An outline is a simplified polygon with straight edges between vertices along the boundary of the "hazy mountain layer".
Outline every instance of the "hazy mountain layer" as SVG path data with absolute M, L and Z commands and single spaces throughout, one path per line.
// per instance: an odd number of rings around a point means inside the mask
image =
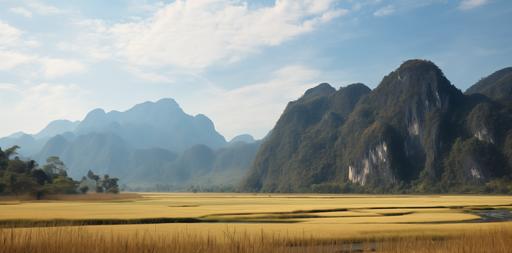
M 173 99 L 163 99 L 156 102 L 147 102 L 139 104 L 124 112 L 112 111 L 107 113 L 101 109 L 97 109 L 90 112 L 78 126 L 76 132 L 78 135 L 97 132 L 102 133 L 112 133 L 118 135 L 130 145 L 136 148 L 152 148 L 156 147 L 163 148 L 176 152 L 181 152 L 197 144 L 203 144 L 213 148 L 218 148 L 224 146 L 226 142 L 223 136 L 218 133 L 210 119 L 201 114 L 194 116 L 186 114 Z

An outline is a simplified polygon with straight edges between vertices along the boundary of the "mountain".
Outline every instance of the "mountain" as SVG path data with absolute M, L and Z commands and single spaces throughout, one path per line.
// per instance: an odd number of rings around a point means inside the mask
M 336 90 L 327 84 L 322 84 L 305 92 L 298 100 L 290 102 L 273 129 L 269 137 L 264 141 L 246 178 L 240 188 L 245 191 L 284 192 L 314 191 L 319 192 L 347 191 L 368 192 L 436 192 L 497 191 L 502 186 L 501 182 L 511 176 L 512 158 L 512 114 L 510 109 L 494 100 L 483 96 L 466 95 L 452 85 L 439 68 L 431 62 L 422 60 L 409 60 L 385 77 L 374 91 L 361 84 L 355 84 Z M 486 89 L 494 90 L 493 85 L 502 87 L 502 81 L 497 81 Z
M 79 122 L 73 122 L 66 120 L 57 120 L 51 122 L 42 130 L 39 133 L 32 135 L 21 132 L 15 133 L 3 138 L 0 138 L 0 148 L 5 149 L 17 145 L 21 147 L 18 151 L 22 156 L 29 157 L 35 154 L 40 151 L 45 144 L 51 137 L 68 132 L 73 132 Z
M 74 122 L 67 120 L 57 120 L 50 122 L 45 128 L 33 136 L 37 139 L 50 138 L 54 136 L 68 132 L 73 132 L 77 127 L 80 123 L 79 121 L 74 121 Z
M 218 133 L 210 119 L 201 114 L 194 116 L 186 114 L 173 99 L 163 99 L 156 102 L 147 102 L 139 104 L 124 112 L 113 111 L 107 113 L 101 109 L 92 110 L 77 127 L 76 134 L 84 134 L 96 132 L 107 133 L 113 133 L 119 136 L 123 139 L 130 145 L 136 148 L 151 148 L 158 147 L 167 149 L 176 152 L 181 152 L 197 144 L 203 144 L 213 148 L 218 148 L 224 146 L 226 142 L 223 136 Z
M 156 190 L 155 185 L 165 185 L 167 190 L 183 190 L 192 185 L 215 187 L 219 185 L 236 185 L 241 179 L 251 165 L 259 145 L 251 136 L 243 135 L 235 139 L 240 140 L 228 144 L 222 135 L 217 132 L 211 120 L 201 114 L 194 116 L 186 114 L 173 99 L 163 99 L 156 102 L 147 102 L 139 104 L 124 112 L 113 111 L 108 113 L 101 109 L 92 110 L 81 122 L 57 121 L 52 123 L 36 136 L 45 136 L 60 132 L 46 141 L 35 155 L 30 156 L 42 164 L 50 156 L 59 156 L 66 164 L 72 177 L 79 179 L 90 170 L 98 174 L 107 174 L 120 178 L 122 184 L 142 190 Z
M 248 134 L 244 134 L 236 136 L 229 141 L 230 144 L 235 144 L 239 142 L 251 143 L 255 142 L 255 141 L 254 137 Z
M 42 161 L 50 156 L 59 156 L 70 169 L 69 174 L 75 178 L 81 178 L 89 169 L 96 173 L 107 174 L 120 178 L 123 184 L 143 190 L 155 190 L 155 184 L 166 185 L 168 190 L 184 190 L 193 185 L 200 185 L 204 187 L 212 187 L 220 185 L 228 185 L 235 186 L 243 177 L 251 165 L 259 146 L 259 142 L 247 143 L 241 142 L 218 149 L 214 149 L 202 144 L 191 147 L 180 154 L 175 153 L 163 148 L 137 149 L 129 145 L 117 135 L 109 133 L 90 133 L 71 139 L 59 135 L 51 139 L 35 159 Z
M 333 162 L 337 132 L 337 128 L 342 125 L 359 99 L 368 94 L 371 90 L 362 84 L 355 84 L 342 88 L 337 91 L 328 84 L 321 84 L 316 87 L 308 90 L 301 98 L 288 104 L 284 112 L 269 135 L 261 146 L 249 175 L 244 186 L 246 190 L 277 191 L 285 192 L 292 191 L 301 191 L 306 186 L 323 180 L 327 177 L 332 177 Z M 324 178 L 315 178 L 319 176 Z
M 70 169 L 69 174 L 75 178 L 80 178 L 86 174 L 89 169 L 96 173 L 103 174 L 108 173 L 116 176 L 128 173 L 127 169 L 129 164 L 127 158 L 130 153 L 130 149 L 124 140 L 120 137 L 111 133 L 91 133 L 80 135 L 73 139 L 67 139 L 60 135 L 50 139 L 41 152 L 34 158 L 42 164 L 48 156 L 59 156 Z
M 482 79 L 474 85 L 469 88 L 465 93 L 469 95 L 474 94 L 481 94 L 486 96 L 494 100 L 507 103 L 508 105 L 512 105 L 512 67 L 508 67 L 495 72 L 492 74 Z

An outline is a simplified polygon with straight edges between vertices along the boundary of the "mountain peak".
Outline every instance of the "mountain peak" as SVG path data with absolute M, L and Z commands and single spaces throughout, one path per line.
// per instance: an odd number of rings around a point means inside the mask
M 309 89 L 305 92 L 303 97 L 307 97 L 320 96 L 329 95 L 335 92 L 336 90 L 330 84 L 326 83 L 322 83 L 310 89 Z
M 35 135 L 35 138 L 47 138 L 51 137 L 67 132 L 71 132 L 75 130 L 78 125 L 79 125 L 80 121 L 76 121 L 62 120 L 56 120 L 51 122 L 46 126 L 46 127 Z
M 102 108 L 99 108 L 95 109 L 89 112 L 86 116 L 86 118 L 89 117 L 94 117 L 101 116 L 106 114 L 105 110 L 102 109 Z
M 398 69 L 400 71 L 421 71 L 430 70 L 441 71 L 437 65 L 431 61 L 430 60 L 416 59 L 411 59 L 402 63 Z
M 441 101 L 444 97 L 448 97 L 461 95 L 460 91 L 452 85 L 450 81 L 445 76 L 439 67 L 432 62 L 427 60 L 420 60 L 416 59 L 406 61 L 397 69 L 386 76 L 376 89 L 380 91 L 382 97 L 390 98 L 393 102 L 397 96 L 406 99 L 411 99 L 415 97 L 421 98 L 423 100 L 428 99 L 427 103 L 433 102 L 432 99 L 436 100 L 436 104 L 440 105 Z
M 26 133 L 22 131 L 18 131 L 18 132 L 13 133 L 6 137 L 7 138 L 17 138 L 21 137 L 28 134 L 26 134 Z
M 339 91 L 340 90 L 349 91 L 358 91 L 369 92 L 372 90 L 369 87 L 362 83 L 352 83 L 354 84 L 350 84 L 344 87 L 340 87 Z
M 229 141 L 229 143 L 233 144 L 234 143 L 240 142 L 251 143 L 255 141 L 254 137 L 252 135 L 248 134 L 243 134 L 236 136 Z
M 158 104 L 162 104 L 175 106 L 179 107 L 178 103 L 173 99 L 171 98 L 163 98 L 154 103 Z
M 137 104 L 127 111 L 140 110 L 141 108 L 144 110 L 149 110 L 156 109 L 160 110 L 165 109 L 170 109 L 174 110 L 178 109 L 181 110 L 180 106 L 179 105 L 174 99 L 170 98 L 164 98 L 155 102 L 149 101 L 144 102 L 139 104 Z

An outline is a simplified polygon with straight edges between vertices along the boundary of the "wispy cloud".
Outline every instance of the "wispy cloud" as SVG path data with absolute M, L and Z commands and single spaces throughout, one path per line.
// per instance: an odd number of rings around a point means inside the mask
M 380 8 L 372 14 L 375 15 L 373 16 L 380 17 L 387 16 L 393 14 L 396 10 L 394 6 L 392 5 L 387 5 L 385 6 Z
M 19 43 L 22 33 L 22 31 L 0 20 L 0 49 L 17 45 Z
M 63 76 L 70 74 L 81 73 L 86 70 L 86 66 L 80 62 L 76 60 L 69 59 L 49 58 L 44 58 L 40 60 L 42 67 L 43 74 L 45 78 L 51 79 Z
M 91 102 L 88 98 L 89 93 L 85 90 L 74 84 L 45 83 L 41 83 L 36 85 L 28 87 L 19 87 L 13 84 L 0 84 L 0 90 L 5 90 L 0 95 L 3 95 L 2 99 L 7 99 L 12 101 L 8 107 L 4 106 L 0 107 L 0 113 L 4 119 L 0 125 L 0 132 L 7 133 L 20 131 L 31 132 L 35 132 L 43 128 L 49 122 L 56 119 L 78 119 L 84 115 L 92 106 Z
M 9 9 L 10 12 L 23 16 L 27 18 L 31 18 L 32 16 L 32 12 L 29 10 L 25 8 L 21 7 L 14 7 Z
M 295 100 L 301 96 L 305 90 L 316 85 L 321 76 L 321 71 L 301 65 L 289 65 L 277 70 L 271 74 L 268 80 L 243 86 L 238 88 L 230 89 L 225 89 L 212 87 L 203 93 L 199 94 L 197 99 L 202 103 L 184 103 L 184 107 L 208 115 L 215 122 L 218 129 L 229 138 L 241 133 L 249 133 L 262 138 L 273 126 L 289 101 Z
M 26 39 L 23 31 L 4 22 L 0 21 L 0 60 L 0 70 L 10 70 L 22 65 L 28 64 L 37 65 L 37 67 L 41 69 L 42 76 L 41 77 L 45 79 L 50 79 L 70 74 L 83 72 L 86 68 L 84 64 L 75 59 L 66 59 L 42 56 L 37 53 L 30 50 L 39 46 L 39 42 L 32 39 Z
M 35 58 L 27 54 L 17 52 L 9 50 L 0 50 L 0 62 L 0 70 L 9 70 L 14 68 L 20 65 L 25 64 L 32 63 Z
M 50 15 L 61 14 L 65 13 L 65 11 L 52 5 L 50 5 L 41 1 L 35 0 L 31 0 L 27 2 L 26 6 L 34 12 L 41 15 Z
M 22 39 L 23 32 L 19 29 L 8 24 L 0 20 L 0 59 L 2 59 L 0 62 L 0 70 L 9 70 L 16 67 L 20 65 L 29 63 L 33 61 L 34 57 L 26 53 L 20 51 L 19 49 L 26 46 L 31 44 Z
M 464 10 L 468 10 L 476 8 L 484 5 L 488 3 L 490 1 L 486 0 L 462 0 L 459 5 L 459 9 Z
M 82 41 L 88 41 L 77 46 L 75 42 L 75 48 L 86 49 L 94 55 L 102 57 L 113 57 L 120 58 L 132 65 L 155 67 L 170 66 L 187 69 L 204 69 L 214 64 L 235 62 L 247 55 L 256 52 L 264 47 L 279 45 L 302 34 L 313 31 L 318 25 L 328 22 L 347 13 L 347 10 L 335 8 L 334 4 L 335 0 L 286 0 L 276 1 L 275 5 L 253 9 L 245 2 L 225 0 L 185 0 L 171 3 L 159 8 L 152 16 L 146 19 L 109 25 L 100 20 L 85 20 L 77 23 L 86 31 L 80 35 Z M 73 49 L 73 44 L 61 44 L 62 48 Z
M 6 91 L 13 92 L 17 92 L 18 90 L 14 84 L 10 83 L 0 83 L 0 91 Z

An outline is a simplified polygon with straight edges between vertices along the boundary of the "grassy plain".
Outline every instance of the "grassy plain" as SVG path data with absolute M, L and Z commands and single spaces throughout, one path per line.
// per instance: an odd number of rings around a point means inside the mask
M 0 250 L 0 252 L 71 252 L 79 252 L 80 244 L 95 245 L 100 248 L 85 252 L 121 252 L 112 248 L 102 251 L 100 246 L 125 248 L 138 247 L 139 251 L 126 250 L 122 252 L 337 252 L 355 245 L 356 250 L 365 248 L 387 252 L 394 252 L 401 248 L 411 247 L 448 249 L 454 245 L 468 245 L 475 240 L 492 244 L 485 247 L 512 247 L 512 219 L 509 215 L 512 208 L 512 196 L 484 196 L 364 195 L 294 195 L 240 194 L 148 193 L 138 195 L 132 194 L 111 199 L 91 197 L 78 199 L 36 201 L 0 200 L 0 236 L 0 242 L 10 246 L 10 251 Z M 65 248 L 39 251 L 25 247 L 42 247 L 46 240 L 63 236 L 61 244 L 78 249 Z M 498 248 L 493 248 L 495 252 L 500 252 Z

